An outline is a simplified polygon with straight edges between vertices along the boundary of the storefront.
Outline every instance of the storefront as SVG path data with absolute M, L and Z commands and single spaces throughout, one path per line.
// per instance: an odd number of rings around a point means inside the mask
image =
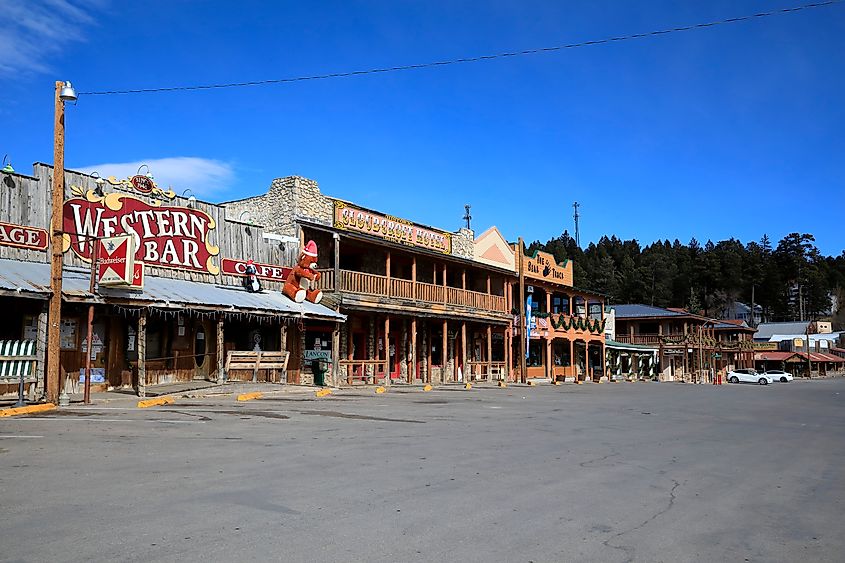
M 566 381 L 599 380 L 606 375 L 605 356 L 605 341 L 604 296 L 576 288 L 573 284 L 573 263 L 569 260 L 558 263 L 551 254 L 538 251 L 522 257 L 522 275 L 524 279 L 524 294 L 520 296 L 518 284 L 514 289 L 514 302 L 524 301 L 525 311 L 525 331 L 522 327 L 518 310 L 514 310 L 513 324 L 515 336 L 525 339 L 526 365 L 525 380 L 542 379 Z M 515 371 L 520 369 L 519 356 L 520 342 L 515 340 L 513 354 Z
M 311 364 L 305 359 L 306 335 L 313 327 L 337 341 L 338 326 L 346 317 L 323 304 L 294 302 L 279 290 L 300 252 L 298 241 L 284 241 L 252 224 L 229 219 L 223 207 L 162 190 L 147 176 L 104 179 L 66 170 L 66 194 L 63 213 L 64 257 L 62 320 L 60 326 L 60 381 L 71 391 L 79 390 L 90 358 L 91 383 L 99 388 L 133 387 L 143 396 L 146 386 L 195 380 L 249 379 L 307 384 L 313 382 Z M 4 204 L 0 210 L 0 302 L 10 314 L 2 337 L 37 340 L 38 386 L 43 389 L 47 321 L 46 308 L 51 292 L 46 229 L 50 219 L 50 166 L 36 163 L 34 176 L 3 173 L 0 195 Z M 259 352 L 289 352 L 286 369 L 226 370 L 227 359 L 232 351 Z M 250 288 L 244 284 L 248 260 L 256 275 Z M 93 313 L 91 346 L 88 342 L 88 318 Z

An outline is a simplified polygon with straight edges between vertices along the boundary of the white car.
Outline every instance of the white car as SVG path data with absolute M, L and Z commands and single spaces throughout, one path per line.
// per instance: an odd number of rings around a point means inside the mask
M 762 385 L 773 383 L 772 377 L 764 373 L 762 375 L 751 368 L 744 368 L 731 371 L 727 374 L 727 381 L 731 383 L 738 383 L 742 382 L 749 383 L 756 383 Z
M 781 370 L 771 370 L 764 373 L 771 377 L 773 381 L 778 382 L 788 382 L 793 381 L 793 375 L 788 372 Z

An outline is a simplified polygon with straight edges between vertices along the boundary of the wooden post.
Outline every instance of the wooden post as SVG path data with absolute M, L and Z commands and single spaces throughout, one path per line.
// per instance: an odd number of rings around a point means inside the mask
M 222 315 L 219 315 L 216 323 L 216 340 L 217 372 L 215 380 L 218 382 L 224 382 L 226 378 L 225 369 L 225 351 L 224 328 L 224 319 Z M 282 351 L 284 348 L 284 343 L 282 340 Z
M 461 277 L 462 289 L 465 290 L 466 290 L 466 269 L 463 269 L 462 272 Z
M 442 341 L 441 364 L 441 375 L 440 377 L 441 383 L 446 383 L 446 368 L 448 361 L 448 354 L 447 327 L 447 321 L 448 320 L 444 319 L 442 329 Z M 444 273 L 445 271 L 445 265 L 444 267 Z
M 430 326 L 429 322 L 424 322 L 424 337 L 425 343 L 424 343 L 426 354 L 426 364 L 425 383 L 432 384 L 432 337 L 433 333 Z
M 446 303 L 447 301 L 447 284 L 446 280 L 447 276 L 446 268 L 446 264 L 444 262 L 442 270 L 443 299 L 443 302 Z M 444 361 L 444 367 L 445 365 L 445 359 Z M 445 355 L 445 350 L 444 353 Z
M 385 385 L 390 385 L 390 375 L 392 372 L 393 367 L 390 363 L 390 340 L 389 336 L 390 326 L 390 317 L 386 315 L 384 323 L 384 341 L 385 363 Z M 398 355 L 398 349 L 394 352 Z M 388 264 L 389 262 L 389 252 L 388 254 Z
M 51 240 L 51 296 L 49 302 L 49 318 L 47 346 L 46 396 L 48 401 L 57 405 L 62 383 L 60 364 L 60 336 L 62 289 L 63 249 L 63 236 L 62 231 L 64 191 L 64 140 L 65 136 L 64 113 L 64 102 L 58 97 L 64 83 L 58 80 L 55 84 L 54 141 L 54 163 L 52 187 Z
M 339 323 L 336 323 L 332 333 L 332 374 L 330 380 L 332 386 L 339 387 L 340 382 L 339 365 L 340 343 L 340 327 Z
M 417 294 L 417 266 L 416 255 L 412 255 L 412 267 L 411 271 L 412 279 L 412 298 L 416 300 Z
M 346 325 L 347 337 L 347 360 L 353 360 L 354 352 L 353 354 L 354 344 L 354 335 L 349 325 Z M 354 367 L 350 362 L 347 366 L 347 385 L 353 385 L 353 377 Z M 365 370 L 362 365 L 362 379 L 365 375 Z
M 146 335 L 147 313 L 146 309 L 141 309 L 138 323 L 137 340 L 138 362 L 138 396 L 142 398 L 146 396 L 145 388 L 146 384 Z
M 585 367 L 586 377 L 589 377 L 591 383 L 592 381 L 592 374 L 590 370 L 589 351 L 589 340 L 585 340 Z
M 386 290 L 386 294 L 389 296 L 392 296 L 390 280 L 391 276 L 391 254 L 389 250 L 386 253 L 386 283 L 387 285 Z
M 411 320 L 411 364 L 409 368 L 408 383 L 413 383 L 416 377 L 418 368 L 417 347 L 417 321 L 415 315 Z
M 570 369 L 574 376 L 576 383 L 578 379 L 577 369 L 577 363 L 575 355 L 574 339 L 570 337 L 569 341 L 570 345 Z
M 466 360 L 467 357 L 466 342 L 467 344 L 466 323 L 464 320 L 461 324 L 461 351 L 459 368 L 461 369 L 464 382 L 470 381 L 468 376 Z
M 526 324 L 525 297 L 524 257 L 524 243 L 522 237 L 518 238 L 518 259 L 519 281 L 519 317 L 520 329 L 519 333 L 520 341 L 519 347 L 520 357 L 520 379 L 522 383 L 527 383 L 527 371 L 526 352 L 527 340 L 526 335 L 527 331 Z
M 36 353 L 38 360 L 36 364 L 36 374 L 37 380 L 35 388 L 36 396 L 46 392 L 45 369 L 45 363 L 47 356 L 48 313 L 49 306 L 47 302 L 43 302 L 37 321 L 38 332 L 37 330 Z
M 333 263 L 334 277 L 334 287 L 330 289 L 339 292 L 341 288 L 340 287 L 340 235 L 337 233 L 333 233 L 334 251 L 334 259 Z
M 488 324 L 486 332 L 487 340 L 487 377 L 488 381 L 492 381 L 492 326 Z M 489 275 L 488 278 L 489 281 Z
M 552 354 L 552 338 L 548 336 L 546 338 L 546 374 L 550 381 L 554 382 L 554 368 Z M 549 324 L 547 330 L 553 332 L 554 330 L 551 317 L 551 292 L 547 290 L 546 293 L 546 312 L 548 315 Z

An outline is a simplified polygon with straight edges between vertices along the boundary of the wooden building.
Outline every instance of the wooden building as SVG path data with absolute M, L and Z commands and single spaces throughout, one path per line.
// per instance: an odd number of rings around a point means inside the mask
M 300 241 L 284 241 L 254 225 L 229 219 L 223 207 L 161 189 L 147 176 L 105 179 L 67 170 L 63 212 L 64 260 L 60 346 L 61 380 L 76 391 L 90 353 L 93 383 L 101 387 L 133 387 L 143 396 L 147 385 L 203 379 L 254 378 L 301 383 L 310 382 L 310 371 L 303 355 L 305 330 L 314 325 L 335 334 L 344 316 L 323 305 L 295 303 L 279 292 L 287 269 L 296 263 Z M 0 331 L 2 339 L 37 340 L 37 384 L 42 387 L 45 370 L 47 304 L 51 294 L 48 236 L 52 195 L 50 165 L 35 164 L 33 176 L 0 171 L 0 306 L 8 313 Z M 230 351 L 290 352 L 287 368 L 226 373 L 226 357 Z M 92 268 L 91 257 L 99 255 L 107 241 L 131 239 L 119 264 L 135 263 L 124 284 L 106 286 L 107 259 Z M 243 284 L 245 264 L 254 259 L 264 287 L 259 293 L 249 293 Z M 87 341 L 88 310 L 93 310 L 91 347 Z M 96 282 L 91 292 L 92 275 Z
M 472 230 L 447 231 L 391 216 L 322 194 L 316 182 L 299 176 L 276 179 L 266 195 L 225 203 L 231 216 L 242 216 L 284 236 L 318 243 L 319 288 L 324 292 L 324 300 L 348 317 L 333 355 L 335 385 L 423 383 L 445 383 L 506 378 L 511 335 L 511 287 L 515 279 L 514 253 L 495 227 L 476 238 Z M 321 338 L 307 333 L 306 343 Z
M 743 367 L 751 367 L 753 363 L 753 330 L 741 322 L 737 323 L 712 319 L 677 308 L 665 308 L 641 304 L 613 304 L 616 321 L 616 331 L 615 340 L 621 343 L 653 346 L 659 349 L 659 369 L 662 379 L 695 382 L 709 381 L 716 372 Z
M 568 260 L 558 264 L 552 255 L 541 251 L 537 251 L 520 259 L 525 288 L 524 295 L 519 295 L 518 283 L 514 290 L 514 302 L 519 304 L 520 300 L 525 302 L 527 330 L 523 329 L 516 308 L 514 312 L 513 326 L 515 338 L 526 338 L 526 370 L 525 379 L 544 378 L 550 380 L 598 380 L 606 374 L 605 354 L 605 298 L 601 295 L 576 288 L 573 284 L 573 262 Z M 519 341 L 514 345 L 515 369 L 520 369 L 519 352 Z M 513 250 L 518 253 L 518 245 L 513 245 Z

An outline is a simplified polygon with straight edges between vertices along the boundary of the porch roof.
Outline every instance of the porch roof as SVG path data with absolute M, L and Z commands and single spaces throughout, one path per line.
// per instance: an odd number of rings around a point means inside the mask
M 101 287 L 95 296 L 89 292 L 90 270 L 65 268 L 63 272 L 63 298 L 67 301 L 106 303 L 121 303 L 131 306 L 151 306 L 159 308 L 178 309 L 189 307 L 226 312 L 246 312 L 337 321 L 345 321 L 346 316 L 321 305 L 308 302 L 297 304 L 280 292 L 265 290 L 260 293 L 251 293 L 238 286 L 230 286 L 151 276 L 146 277 L 143 291 Z M 22 262 L 4 259 L 0 259 L 0 287 L 6 294 L 26 292 L 34 297 L 47 298 L 50 293 L 50 265 L 46 263 Z

